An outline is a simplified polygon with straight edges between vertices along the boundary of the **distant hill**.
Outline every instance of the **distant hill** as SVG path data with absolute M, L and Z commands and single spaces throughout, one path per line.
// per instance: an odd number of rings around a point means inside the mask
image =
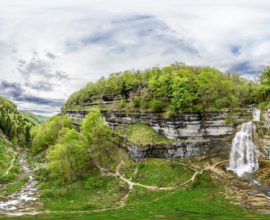
M 38 115 L 28 112 L 22 112 L 23 116 L 34 123 L 36 125 L 44 123 L 48 118 L 49 117 L 43 117 L 45 116 Z

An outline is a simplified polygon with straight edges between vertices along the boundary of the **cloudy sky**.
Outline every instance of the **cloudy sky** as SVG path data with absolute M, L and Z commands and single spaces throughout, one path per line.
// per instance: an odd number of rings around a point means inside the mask
M 236 72 L 242 75 L 253 78 L 257 76 L 265 65 L 269 65 L 270 45 L 270 1 L 264 0 L 143 0 L 24 0 L 0 0 L 0 95 L 9 98 L 17 104 L 19 109 L 45 115 L 51 115 L 59 111 L 65 99 L 73 92 L 84 86 L 87 82 L 97 80 L 100 76 L 127 69 L 142 69 L 154 66 L 161 66 L 177 62 L 183 62 L 189 65 L 203 65 L 212 66 L 224 71 Z

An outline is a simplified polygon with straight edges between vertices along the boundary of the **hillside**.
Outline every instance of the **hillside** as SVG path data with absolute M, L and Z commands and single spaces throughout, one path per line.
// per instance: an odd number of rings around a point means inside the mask
M 18 111 L 16 105 L 7 99 L 0 97 L 0 186 L 1 190 L 0 197 L 3 197 L 14 192 L 22 187 L 25 183 L 26 179 L 21 162 L 20 153 L 31 145 L 31 141 L 30 132 L 31 128 L 41 123 L 36 118 L 34 114 L 26 114 L 22 112 Z
M 15 179 L 19 172 L 17 157 L 17 149 L 2 135 L 0 135 L 0 183 L 5 183 Z
M 24 117 L 30 121 L 35 125 L 38 125 L 43 123 L 49 118 L 47 117 L 43 117 L 45 116 L 38 115 L 28 112 L 21 112 Z
M 16 105 L 8 100 L 2 97 L 0 97 L 0 130 L 15 144 L 26 145 L 24 144 L 29 145 L 30 143 L 30 128 L 36 124 L 24 116 L 21 112 L 18 111 Z
M 80 90 L 74 93 L 66 102 L 63 107 L 63 111 L 90 109 L 94 106 L 101 106 L 108 109 L 119 109 L 130 111 L 165 112 L 166 115 L 178 115 L 184 112 L 198 112 L 213 111 L 228 108 L 244 107 L 250 104 L 259 103 L 262 95 L 260 92 L 258 84 L 242 78 L 236 74 L 223 73 L 216 69 L 208 67 L 193 67 L 180 64 L 173 65 L 160 68 L 156 67 L 142 71 L 126 71 L 112 74 L 107 78 L 102 78 L 95 83 L 90 83 Z
M 243 218 L 270 219 L 269 215 L 264 215 L 270 207 L 267 195 L 269 163 L 265 152 L 257 162 L 262 166 L 247 178 L 238 177 L 234 172 L 227 170 L 232 142 L 235 136 L 245 134 L 251 142 L 256 139 L 258 143 L 268 137 L 269 117 L 268 111 L 264 110 L 261 115 L 256 115 L 260 110 L 249 104 L 259 103 L 264 95 L 261 85 L 240 78 L 234 75 L 225 74 L 209 67 L 201 68 L 174 65 L 160 69 L 153 69 L 135 73 L 127 72 L 112 75 L 107 79 L 102 79 L 95 84 L 89 84 L 70 98 L 63 107 L 63 112 L 41 123 L 35 115 L 19 112 L 14 104 L 1 97 L 1 129 L 6 136 L 2 135 L 0 139 L 0 215 L 36 215 L 27 219 L 69 219 L 191 219 L 198 218 L 202 219 L 217 218 L 235 219 Z M 248 134 L 238 131 L 245 124 L 250 125 Z M 192 99 L 185 89 L 193 89 Z M 113 79 L 120 83 L 114 84 L 115 90 L 111 87 Z M 260 146 L 259 150 L 263 152 L 264 148 Z M 167 86 L 176 83 L 175 87 Z M 253 131 L 252 126 L 258 126 Z M 260 186 L 254 181 L 260 181 Z M 249 143 L 245 146 L 253 146 Z

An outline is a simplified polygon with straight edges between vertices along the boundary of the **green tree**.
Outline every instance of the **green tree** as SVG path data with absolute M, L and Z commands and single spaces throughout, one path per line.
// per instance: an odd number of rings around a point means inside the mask
M 261 87 L 262 95 L 264 100 L 269 100 L 270 94 L 270 67 L 266 67 L 263 71 L 261 75 Z
M 195 102 L 197 99 L 197 90 L 195 84 L 195 75 L 188 69 L 181 69 L 179 72 L 174 75 L 172 83 L 172 91 L 173 91 L 171 104 L 174 111 L 179 112 L 190 112 L 195 110 L 196 109 Z
M 118 138 L 115 134 L 113 130 L 106 125 L 104 120 L 101 116 L 99 112 L 90 112 L 86 117 L 83 122 L 81 131 L 84 142 L 85 149 L 88 155 L 88 161 L 90 162 L 90 166 L 93 161 L 97 164 L 101 163 L 105 165 L 112 164 L 119 160 L 118 153 L 113 153 L 118 151 L 120 143 Z
M 71 120 L 66 116 L 60 115 L 58 115 L 51 118 L 51 119 L 47 121 L 43 124 L 32 129 L 31 133 L 32 139 L 32 143 L 31 148 L 33 153 L 36 154 L 46 149 L 50 146 L 54 144 L 58 138 L 59 134 L 59 130 L 60 132 L 62 128 L 72 128 L 73 126 Z
M 85 163 L 85 155 L 84 148 L 80 141 L 80 135 L 75 129 L 64 128 L 59 131 L 59 135 L 57 143 L 53 146 L 51 148 L 48 153 L 47 160 L 48 158 L 48 167 L 50 172 L 52 176 L 59 178 L 65 183 L 69 183 L 77 180 L 82 177 L 84 173 Z

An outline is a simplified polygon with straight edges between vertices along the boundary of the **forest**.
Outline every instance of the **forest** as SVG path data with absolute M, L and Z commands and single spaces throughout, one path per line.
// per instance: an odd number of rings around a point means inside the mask
M 15 104 L 6 99 L 2 97 L 0 97 L 0 131 L 1 131 L 15 144 L 19 144 L 23 146 L 25 145 L 28 146 L 30 145 L 30 133 L 31 127 L 32 127 L 37 124 L 29 119 L 26 115 L 17 110 L 17 108 Z
M 250 80 L 243 78 L 237 74 L 229 73 L 223 73 L 216 69 L 209 67 L 193 67 L 182 64 L 172 64 L 172 65 L 160 68 L 156 67 L 142 71 L 126 71 L 112 74 L 107 78 L 102 77 L 95 83 L 88 83 L 85 87 L 71 95 L 62 108 L 62 111 L 71 110 L 79 106 L 96 105 L 106 102 L 110 102 L 114 103 L 114 108 L 125 109 L 131 111 L 148 111 L 157 113 L 161 112 L 165 112 L 169 115 L 176 115 L 185 112 L 199 112 L 220 110 L 225 108 L 230 109 L 244 107 L 253 104 L 260 104 L 262 108 L 268 105 L 269 97 L 269 78 L 270 68 L 266 67 L 262 73 L 258 81 Z

